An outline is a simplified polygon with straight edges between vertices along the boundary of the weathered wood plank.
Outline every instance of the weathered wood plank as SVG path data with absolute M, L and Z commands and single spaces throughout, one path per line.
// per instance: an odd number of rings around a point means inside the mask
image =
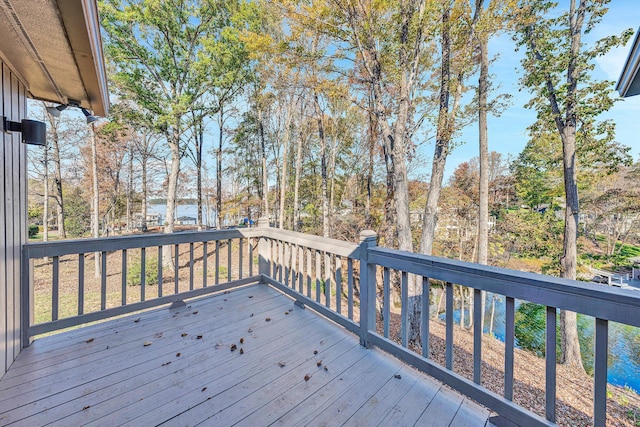
M 421 375 L 419 381 L 413 384 L 407 392 L 388 412 L 385 417 L 381 418 L 379 426 L 414 426 L 419 418 L 439 391 L 442 385 L 431 378 Z
M 458 427 L 483 427 L 491 412 L 471 400 L 465 398 L 456 413 L 450 425 Z
M 202 397 L 202 388 L 211 383 L 217 386 L 221 378 L 228 377 L 233 381 L 237 381 L 237 372 L 240 368 L 249 369 L 250 354 L 253 354 L 254 371 L 258 372 L 262 369 L 266 357 L 273 353 L 280 357 L 279 349 L 286 345 L 286 333 L 276 338 L 264 331 L 268 328 L 291 329 L 295 323 L 294 317 L 283 316 L 269 323 L 253 318 L 236 323 L 237 329 L 220 328 L 220 334 L 208 340 L 215 332 L 208 333 L 199 341 L 195 333 L 178 340 L 178 346 L 158 357 L 147 357 L 143 364 L 128 367 L 109 377 L 103 377 L 85 386 L 80 386 L 52 396 L 49 402 L 61 399 L 61 405 L 28 419 L 36 424 L 46 420 L 58 419 L 65 425 L 81 425 L 109 416 L 112 421 L 123 422 L 135 418 L 147 411 L 168 413 L 172 416 L 176 414 L 171 408 L 182 410 L 180 405 L 175 406 L 180 400 L 180 391 L 197 391 L 196 396 Z M 239 344 L 238 335 L 241 331 L 244 338 L 245 355 L 229 351 L 231 343 Z M 78 402 L 69 398 L 80 395 L 83 406 L 79 407 Z M 150 400 L 141 402 L 138 396 L 144 396 Z M 203 371 L 202 364 L 206 361 L 207 368 Z M 224 343 L 219 348 L 213 343 Z M 310 322 L 312 328 L 318 320 Z M 314 335 L 310 333 L 308 339 L 313 339 Z M 246 332 L 251 326 L 253 333 Z M 34 405 L 41 404 L 37 400 Z
M 168 310 L 164 308 L 132 318 L 140 321 L 136 322 L 129 317 L 66 332 L 62 335 L 52 336 L 38 340 L 31 346 L 23 350 L 21 356 L 0 383 L 0 390 L 20 383 L 39 379 L 45 371 L 40 372 L 41 369 L 50 370 L 58 363 L 65 362 L 76 364 L 78 359 L 96 352 L 105 351 L 102 347 L 93 346 L 89 348 L 86 344 L 87 340 L 101 336 L 115 335 L 117 339 L 111 336 L 110 341 L 111 349 L 128 342 L 142 339 L 150 333 L 154 333 L 167 327 L 166 323 Z M 210 310 L 220 314 L 214 315 L 210 318 L 218 328 L 226 327 L 223 322 L 227 321 L 232 322 L 237 318 L 242 318 L 247 315 L 243 313 L 236 313 L 229 307 L 241 307 L 253 311 L 267 300 L 275 299 L 278 295 L 261 285 L 246 287 L 241 291 L 224 294 L 224 298 L 229 301 L 220 301 L 213 296 L 211 303 L 207 298 L 188 304 L 194 312 L 209 304 Z M 186 320 L 175 319 L 171 317 L 177 327 L 186 326 L 201 320 L 194 317 Z M 26 375 L 20 382 L 8 379 Z M 247 294 L 256 296 L 248 299 Z M 62 368 L 58 365 L 56 369 Z
M 445 387 L 442 387 L 435 396 L 417 421 L 415 425 L 422 425 L 445 426 L 450 425 L 464 398 L 455 392 Z M 483 425 L 486 420 L 483 421 L 481 425 Z

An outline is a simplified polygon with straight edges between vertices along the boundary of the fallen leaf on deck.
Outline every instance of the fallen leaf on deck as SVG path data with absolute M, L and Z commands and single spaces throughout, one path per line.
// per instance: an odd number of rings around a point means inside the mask
M 179 351 L 177 354 L 176 352 L 176 357 L 180 357 L 181 355 L 181 354 Z
M 139 322 L 141 319 L 142 318 L 136 318 L 138 319 L 134 320 L 135 323 Z
M 254 315 L 254 313 L 251 313 L 250 317 L 253 317 Z
M 320 345 L 324 345 L 325 341 L 323 340 L 321 340 L 320 343 Z
M 278 366 L 281 368 L 284 368 L 286 365 L 286 363 L 284 362 L 278 362 Z
M 208 387 L 203 387 L 201 390 L 201 392 L 204 392 L 207 388 Z
M 149 341 L 145 341 L 143 344 L 144 347 L 149 346 L 153 343 Z
M 215 349 L 219 349 L 223 347 L 225 345 L 220 341 L 216 343 L 214 347 Z
M 266 322 L 270 322 L 271 320 L 268 316 L 265 320 Z
M 197 335 L 196 339 L 202 339 L 203 337 L 203 335 Z
M 284 314 L 287 315 L 289 314 L 289 311 L 285 311 Z
M 314 350 L 313 354 L 316 355 L 318 354 L 318 350 Z
M 172 363 L 171 362 L 171 361 L 167 362 L 166 362 L 162 364 L 162 366 L 166 366 Z
M 90 408 L 90 405 L 88 405 L 82 408 L 84 409 L 81 410 L 86 410 Z
M 249 295 L 251 296 L 248 296 L 248 298 L 253 298 L 253 295 Z
M 185 337 L 189 334 L 186 333 L 183 333 L 182 332 L 181 337 Z
M 241 347 L 239 353 L 242 354 L 244 354 L 244 351 Z
M 400 374 L 396 374 L 395 373 L 394 378 L 399 379 L 401 379 L 402 378 Z
M 328 368 L 325 364 L 324 368 L 325 369 L 323 370 L 328 372 Z
M 225 301 L 227 301 L 226 297 L 223 301 L 227 302 Z
M 194 315 L 198 313 L 198 311 L 194 311 L 193 313 Z
M 316 364 L 319 368 L 322 364 L 322 360 L 318 361 L 317 360 Z
M 94 338 L 89 338 L 91 339 L 86 340 L 86 343 L 90 343 L 94 341 Z
M 249 333 L 252 333 L 253 331 L 252 327 L 251 329 L 250 327 L 248 330 Z
M 160 332 L 158 333 L 157 333 L 153 336 L 156 338 L 162 338 L 163 334 L 164 333 Z
M 232 352 L 236 350 L 237 348 L 236 344 L 232 344 L 230 348 L 230 349 Z
M 241 343 L 239 344 L 243 344 L 244 342 L 244 338 L 240 338 L 239 342 Z
M 310 381 L 308 380 L 312 377 L 308 374 L 306 374 L 304 378 L 305 382 Z

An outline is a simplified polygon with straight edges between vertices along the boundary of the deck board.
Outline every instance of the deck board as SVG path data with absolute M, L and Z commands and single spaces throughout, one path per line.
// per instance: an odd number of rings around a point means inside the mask
M 484 426 L 490 414 L 485 409 L 378 350 L 361 348 L 357 338 L 311 310 L 296 307 L 288 297 L 266 285 L 253 285 L 195 300 L 178 309 L 163 308 L 132 315 L 38 339 L 21 353 L 0 383 L 0 425 L 32 426 L 37 425 L 241 425 L 423 425 L 427 419 L 430 425 L 453 425 Z M 238 348 L 231 352 L 232 343 Z

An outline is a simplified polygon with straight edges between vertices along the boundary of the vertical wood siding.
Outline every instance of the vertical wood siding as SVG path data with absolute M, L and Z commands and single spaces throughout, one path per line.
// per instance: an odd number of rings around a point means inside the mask
M 21 246 L 27 239 L 26 224 L 26 147 L 20 141 L 22 136 L 18 133 L 7 133 L 1 132 L 2 148 L 0 152 L 0 199 L 3 203 L 0 207 L 0 376 L 1 378 L 17 356 L 21 348 L 21 338 L 20 321 L 21 309 L 20 298 Z M 26 93 L 25 88 L 11 71 L 6 63 L 0 62 L 0 78 L 1 86 L 0 95 L 1 115 L 15 121 L 19 121 L 26 117 Z

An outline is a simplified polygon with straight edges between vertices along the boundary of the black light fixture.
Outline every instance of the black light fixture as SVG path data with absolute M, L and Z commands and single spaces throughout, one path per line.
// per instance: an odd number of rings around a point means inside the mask
M 81 108 L 81 110 L 83 113 L 85 115 L 87 124 L 90 124 L 98 120 L 98 118 L 92 115 L 87 109 L 83 108 Z
M 57 118 L 60 117 L 60 113 L 67 108 L 67 105 L 59 105 L 55 107 L 46 107 L 47 112 L 52 115 L 52 116 Z
M 80 108 L 83 114 L 85 115 L 87 124 L 90 124 L 98 120 L 98 118 L 94 116 L 85 108 L 80 106 L 80 102 L 75 100 L 69 99 L 67 104 L 63 104 L 53 107 L 46 107 L 47 112 L 54 117 L 60 117 L 60 113 L 68 107 Z
M 33 145 L 43 146 L 46 145 L 46 127 L 45 123 L 37 121 L 25 119 L 21 120 L 21 122 L 14 122 L 3 116 L 2 119 L 2 128 L 3 132 L 22 132 L 22 143 Z

